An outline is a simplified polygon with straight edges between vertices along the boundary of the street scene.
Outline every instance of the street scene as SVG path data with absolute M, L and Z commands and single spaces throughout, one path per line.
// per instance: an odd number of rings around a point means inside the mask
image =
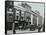
M 5 34 L 19 34 L 28 33 L 32 33 L 45 32 L 43 31 L 44 29 L 44 2 L 43 4 L 37 3 L 28 2 L 24 1 L 5 1 L 5 20 L 6 18 L 5 23 Z

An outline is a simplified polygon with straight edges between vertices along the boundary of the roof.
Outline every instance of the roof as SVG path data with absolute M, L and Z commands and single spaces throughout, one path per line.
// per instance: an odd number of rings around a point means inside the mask
M 21 6 L 17 6 L 13 7 L 19 10 L 26 11 L 26 9 Z
M 25 2 L 26 3 L 22 3 L 22 5 L 23 7 L 28 6 L 30 8 L 32 7 L 29 5 Z

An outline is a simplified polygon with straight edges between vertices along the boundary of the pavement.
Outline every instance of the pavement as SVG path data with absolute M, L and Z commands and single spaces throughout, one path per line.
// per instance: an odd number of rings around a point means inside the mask
M 33 32 L 38 32 L 38 29 L 34 31 L 26 30 L 16 30 L 16 33 L 33 33 L 31 32 L 35 33 Z
M 15 30 L 17 34 L 24 33 L 33 33 L 38 32 L 38 29 L 34 30 L 35 31 L 31 31 L 28 29 L 26 30 Z M 13 34 L 13 30 L 9 30 L 8 32 L 7 30 L 7 34 Z

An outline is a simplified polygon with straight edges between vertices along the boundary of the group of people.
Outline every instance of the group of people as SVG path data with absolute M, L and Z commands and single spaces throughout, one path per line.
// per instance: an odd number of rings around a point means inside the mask
M 38 27 L 38 32 L 42 32 L 43 30 L 43 26 L 39 24 Z

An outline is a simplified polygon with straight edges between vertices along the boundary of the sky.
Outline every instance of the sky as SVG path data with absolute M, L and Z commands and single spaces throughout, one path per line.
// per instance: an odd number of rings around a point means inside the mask
M 36 3 L 28 3 L 32 8 L 33 11 L 36 12 L 36 10 L 40 12 L 40 15 L 44 17 L 44 4 Z
M 36 10 L 39 11 L 41 16 L 44 17 L 44 4 L 38 3 L 27 3 L 28 5 L 32 7 L 32 11 L 36 12 Z M 15 5 L 18 4 L 19 4 L 20 6 L 21 2 L 17 2 L 17 4 L 15 1 Z

